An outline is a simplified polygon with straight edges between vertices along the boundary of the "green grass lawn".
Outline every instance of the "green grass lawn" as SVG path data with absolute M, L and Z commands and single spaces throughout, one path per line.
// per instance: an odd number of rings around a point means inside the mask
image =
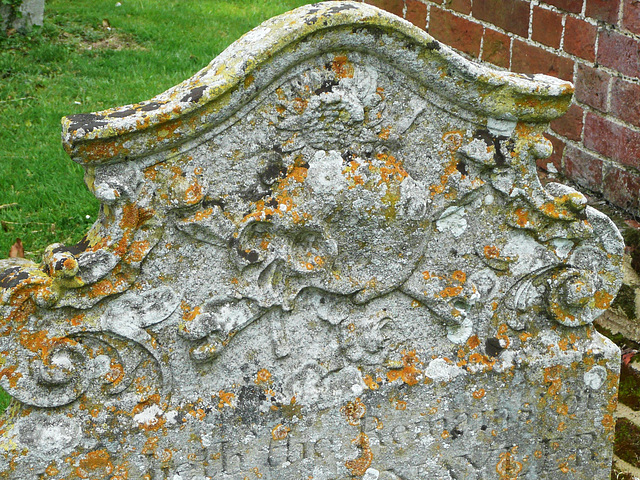
M 146 100 L 191 76 L 206 65 L 227 46 L 256 25 L 273 16 L 314 1 L 296 0 L 46 0 L 45 25 L 29 35 L 0 36 L 0 258 L 6 257 L 16 238 L 21 238 L 29 258 L 38 261 L 45 247 L 55 242 L 76 243 L 96 219 L 99 204 L 84 186 L 82 169 L 71 161 L 62 149 L 60 137 L 60 118 L 66 115 L 91 112 Z M 0 411 L 8 398 L 0 393 Z

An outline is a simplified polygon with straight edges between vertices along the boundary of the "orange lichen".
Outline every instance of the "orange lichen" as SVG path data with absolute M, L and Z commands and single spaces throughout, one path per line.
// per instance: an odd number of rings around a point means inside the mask
M 561 208 L 553 202 L 549 202 L 542 204 L 538 209 L 547 216 L 551 218 L 556 219 L 566 218 L 568 215 L 568 210 Z
M 360 433 L 357 438 L 351 441 L 360 448 L 361 452 L 360 456 L 353 460 L 349 460 L 345 462 L 345 466 L 351 471 L 351 475 L 355 477 L 358 476 L 363 476 L 369 468 L 373 460 L 373 454 L 370 447 L 368 436 L 364 433 Z
M 33 332 L 24 329 L 19 332 L 19 339 L 20 345 L 31 352 L 36 353 L 43 359 L 47 357 L 50 350 L 56 344 L 60 343 L 60 339 L 49 338 L 47 329 Z M 76 343 L 69 340 L 63 343 Z
M 353 402 L 349 402 L 339 410 L 344 414 L 346 418 L 348 423 L 353 426 L 360 425 L 360 421 L 366 413 L 366 407 L 358 397 Z
M 116 384 L 122 381 L 124 377 L 124 366 L 116 361 L 112 359 L 110 363 L 110 370 L 104 376 L 105 380 L 109 383 Z
M 500 251 L 497 247 L 488 245 L 484 247 L 484 254 L 487 259 L 495 259 L 499 258 L 500 254 Z
M 72 317 L 69 319 L 69 323 L 74 326 L 78 326 L 82 324 L 83 323 L 86 315 L 81 313 Z
M 10 387 L 16 387 L 18 381 L 22 376 L 21 372 L 16 372 L 17 366 L 13 365 L 0 370 L 0 379 L 6 377 L 9 383 Z
M 501 346 L 502 344 L 503 348 L 508 348 L 511 342 L 509 338 L 506 334 L 508 330 L 508 325 L 506 324 L 501 324 L 498 328 L 496 335 L 496 338 L 501 341 Z
M 452 276 L 453 280 L 454 280 L 462 284 L 466 282 L 466 274 L 459 270 L 457 270 L 453 272 Z
M 200 222 L 211 216 L 213 213 L 213 208 L 211 207 L 204 210 L 196 212 L 193 217 L 193 218 L 196 222 Z
M 398 160 L 392 155 L 383 152 L 376 155 L 377 160 L 384 162 L 384 165 L 379 167 L 379 171 L 381 179 L 378 181 L 378 185 L 385 183 L 395 182 L 400 183 L 408 176 L 408 174 L 403 167 L 402 162 Z M 373 164 L 369 165 L 369 170 L 376 170 Z
M 473 353 L 469 356 L 469 364 L 481 365 L 487 370 L 491 370 L 495 364 L 497 360 L 494 358 L 492 359 L 486 355 L 477 352 Z
M 198 182 L 194 180 L 194 182 L 186 189 L 184 198 L 185 202 L 189 205 L 193 205 L 201 201 L 204 196 L 203 188 Z
M 138 208 L 135 204 L 131 203 L 127 203 L 122 210 L 122 217 L 119 225 L 123 230 L 128 229 L 135 229 L 138 225 L 138 216 L 139 212 Z
M 98 282 L 91 286 L 91 288 L 88 293 L 89 298 L 94 298 L 99 296 L 103 296 L 111 294 L 114 288 L 112 283 L 109 279 L 105 279 Z
M 521 462 L 516 461 L 512 454 L 508 451 L 500 454 L 500 459 L 496 466 L 496 471 L 500 476 L 500 480 L 516 480 L 523 467 Z
M 390 126 L 386 126 L 388 127 L 383 127 L 378 135 L 378 137 L 384 140 L 388 140 L 390 136 L 391 128 Z
M 533 337 L 533 336 L 531 333 L 527 332 L 523 332 L 519 334 L 519 337 L 522 343 L 526 342 L 529 339 Z
M 486 393 L 485 389 L 478 389 L 472 393 L 472 396 L 477 399 L 480 399 L 484 397 Z
M 597 290 L 594 295 L 594 299 L 596 308 L 603 309 L 608 309 L 612 302 L 614 298 L 611 294 L 603 290 Z
M 291 430 L 290 428 L 281 424 L 277 424 L 272 430 L 271 433 L 273 440 L 278 441 L 285 440 Z
M 337 79 L 353 78 L 354 74 L 354 68 L 353 64 L 349 62 L 347 56 L 342 55 L 340 56 L 336 56 L 331 63 L 331 67 Z
M 461 130 L 452 130 L 454 131 L 445 132 L 442 136 L 442 140 L 445 145 L 447 149 L 454 152 L 458 150 L 462 145 L 464 137 L 464 132 Z
M 613 430 L 615 427 L 616 422 L 613 416 L 609 414 L 605 414 L 602 419 L 601 423 L 605 428 L 607 430 Z
M 524 229 L 529 223 L 529 211 L 526 210 L 522 208 L 519 208 L 515 210 L 515 213 L 517 217 L 516 224 Z
M 129 149 L 125 148 L 123 144 L 129 139 L 118 138 L 114 140 L 99 140 L 92 142 L 78 144 L 74 153 L 78 158 L 83 159 L 83 163 L 99 162 L 103 162 L 107 159 L 118 156 L 125 156 L 130 153 Z
M 469 349 L 473 350 L 473 349 L 477 348 L 480 344 L 480 340 L 477 335 L 473 334 L 475 335 L 470 336 L 466 343 Z
M 293 107 L 295 112 L 300 115 L 301 114 L 305 111 L 308 105 L 308 100 L 300 97 L 297 97 L 294 99 L 294 103 Z
M 259 385 L 262 384 L 270 384 L 272 383 L 271 374 L 268 369 L 264 368 L 257 372 L 256 379 L 255 378 L 254 382 Z
M 51 464 L 45 469 L 45 473 L 48 475 L 54 477 L 52 476 L 58 475 L 59 471 L 60 470 L 56 467 L 55 462 Z
M 363 379 L 364 383 L 366 384 L 368 388 L 372 390 L 376 390 L 379 389 L 379 384 L 375 382 L 371 375 L 365 375 Z
M 557 366 L 548 367 L 544 368 L 544 381 L 551 384 L 548 390 L 548 394 L 551 396 L 556 396 L 559 392 L 562 386 L 561 374 L 564 368 L 562 365 L 555 365 Z
M 463 291 L 463 287 L 461 286 L 449 286 L 439 292 L 439 295 L 443 298 L 447 298 L 456 296 L 460 295 Z
M 124 263 L 136 263 L 142 261 L 150 249 L 150 244 L 148 240 L 141 241 L 135 241 L 130 244 L 127 252 L 123 258 Z
M 80 459 L 78 467 L 76 469 L 76 473 L 79 478 L 84 479 L 103 478 L 103 476 L 111 475 L 114 469 L 109 454 L 106 449 L 103 449 L 95 451 L 89 452 Z
M 384 427 L 384 425 L 382 421 L 377 417 L 373 417 L 373 421 L 375 425 L 375 429 L 378 430 L 382 430 Z
M 568 339 L 566 338 L 562 338 L 558 343 L 558 347 L 563 351 L 567 351 L 569 343 Z
M 549 308 L 555 317 L 560 321 L 571 323 L 575 322 L 575 316 L 568 312 L 557 302 L 549 302 Z
M 415 385 L 419 382 L 417 377 L 423 372 L 415 366 L 420 364 L 420 362 L 416 355 L 415 351 L 408 352 L 403 352 L 403 368 L 398 370 L 391 370 L 387 372 L 387 376 L 390 382 L 400 379 L 405 383 L 409 385 Z
M 168 137 L 174 136 L 176 130 L 182 125 L 182 121 L 179 119 L 170 123 L 163 123 L 162 128 L 158 129 L 156 134 L 158 141 L 161 141 Z
M 181 306 L 182 312 L 183 310 L 182 319 L 186 322 L 190 322 L 194 320 L 201 312 L 201 307 L 197 306 L 192 309 L 185 301 L 181 301 Z
M 235 397 L 235 394 L 221 390 L 220 390 L 218 394 L 220 400 L 218 404 L 218 408 L 221 409 L 225 406 L 229 406 L 233 408 L 234 406 L 232 402 Z

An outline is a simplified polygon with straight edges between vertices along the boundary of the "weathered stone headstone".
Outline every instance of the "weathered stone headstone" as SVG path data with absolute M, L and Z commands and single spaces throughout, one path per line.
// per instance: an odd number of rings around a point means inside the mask
M 35 25 L 42 26 L 44 18 L 44 0 L 23 0 L 18 5 L 0 4 L 0 31 L 4 32 L 10 29 L 15 29 L 23 32 L 28 31 Z
M 562 185 L 540 186 L 534 161 L 552 153 L 543 131 L 570 104 L 572 85 L 555 79 L 499 72 L 465 60 L 408 23 L 370 6 L 347 1 L 306 6 L 262 24 L 239 40 L 194 77 L 147 102 L 63 119 L 64 145 L 71 158 L 86 168 L 86 183 L 102 204 L 99 220 L 78 245 L 48 247 L 41 265 L 16 266 L 0 274 L 2 331 L 0 383 L 16 400 L 2 424 L 1 479 L 377 479 L 606 479 L 609 475 L 619 361 L 618 349 L 595 331 L 590 323 L 609 306 L 618 288 L 622 241 L 610 219 L 586 205 L 584 196 Z

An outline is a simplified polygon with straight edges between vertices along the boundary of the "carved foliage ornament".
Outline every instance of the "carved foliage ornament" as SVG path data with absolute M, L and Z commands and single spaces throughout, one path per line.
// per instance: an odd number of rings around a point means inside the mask
M 281 420 L 251 420 L 269 430 L 270 442 L 285 437 L 308 409 L 337 408 L 357 428 L 367 409 L 359 397 L 397 381 L 415 389 L 431 378 L 451 379 L 513 367 L 529 344 L 543 347 L 542 332 L 561 330 L 585 339 L 596 334 L 588 325 L 610 305 L 620 285 L 622 239 L 610 219 L 587 205 L 585 196 L 561 184 L 540 185 L 534 162 L 551 154 L 552 147 L 543 135 L 549 121 L 562 115 L 571 101 L 572 85 L 550 77 L 530 77 L 495 71 L 466 60 L 406 22 L 370 6 L 351 2 L 329 2 L 306 6 L 270 20 L 245 35 L 193 77 L 146 102 L 63 119 L 64 147 L 73 160 L 85 167 L 87 185 L 101 203 L 99 219 L 78 245 L 50 245 L 41 263 L 10 268 L 0 274 L 2 332 L 0 384 L 19 402 L 4 429 L 4 445 L 23 445 L 32 452 L 26 461 L 6 454 L 15 478 L 52 468 L 56 478 L 84 478 L 82 458 L 93 455 L 108 479 L 127 463 L 133 479 L 162 468 L 179 473 L 179 468 L 151 446 L 162 430 L 190 424 L 189 411 L 209 419 L 253 409 L 252 415 L 282 415 Z M 29 407 L 37 418 L 65 418 L 66 430 L 83 432 L 62 440 L 54 452 L 26 435 Z M 364 432 L 346 442 L 349 452 L 336 475 L 363 476 L 373 461 L 368 436 Z M 485 364 L 449 365 L 445 353 L 480 345 Z M 190 425 L 211 457 L 200 465 L 216 464 L 205 429 Z M 123 445 L 145 446 L 153 453 L 135 461 Z M 453 475 L 463 457 L 435 462 Z M 508 455 L 502 451 L 495 461 L 503 467 Z M 75 460 L 62 461 L 73 450 Z

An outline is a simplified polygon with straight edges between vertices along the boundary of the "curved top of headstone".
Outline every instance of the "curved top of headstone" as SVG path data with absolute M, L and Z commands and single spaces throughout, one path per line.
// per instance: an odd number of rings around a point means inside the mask
M 529 76 L 502 71 L 467 60 L 407 21 L 370 5 L 348 1 L 332 1 L 304 6 L 266 21 L 239 39 L 194 76 L 147 101 L 94 113 L 73 115 L 62 118 L 64 148 L 75 161 L 84 164 L 120 162 L 150 153 L 149 143 L 157 151 L 172 147 L 200 134 L 226 119 L 294 65 L 327 49 L 339 46 L 307 41 L 311 36 L 338 29 L 355 33 L 361 28 L 379 32 L 378 44 L 363 46 L 355 42 L 351 44 L 348 33 L 343 39 L 346 50 L 366 50 L 385 61 L 393 64 L 437 94 L 466 108 L 496 119 L 545 122 L 561 116 L 570 104 L 573 88 L 571 83 L 544 75 Z M 392 37 L 399 39 L 402 50 L 387 45 Z

